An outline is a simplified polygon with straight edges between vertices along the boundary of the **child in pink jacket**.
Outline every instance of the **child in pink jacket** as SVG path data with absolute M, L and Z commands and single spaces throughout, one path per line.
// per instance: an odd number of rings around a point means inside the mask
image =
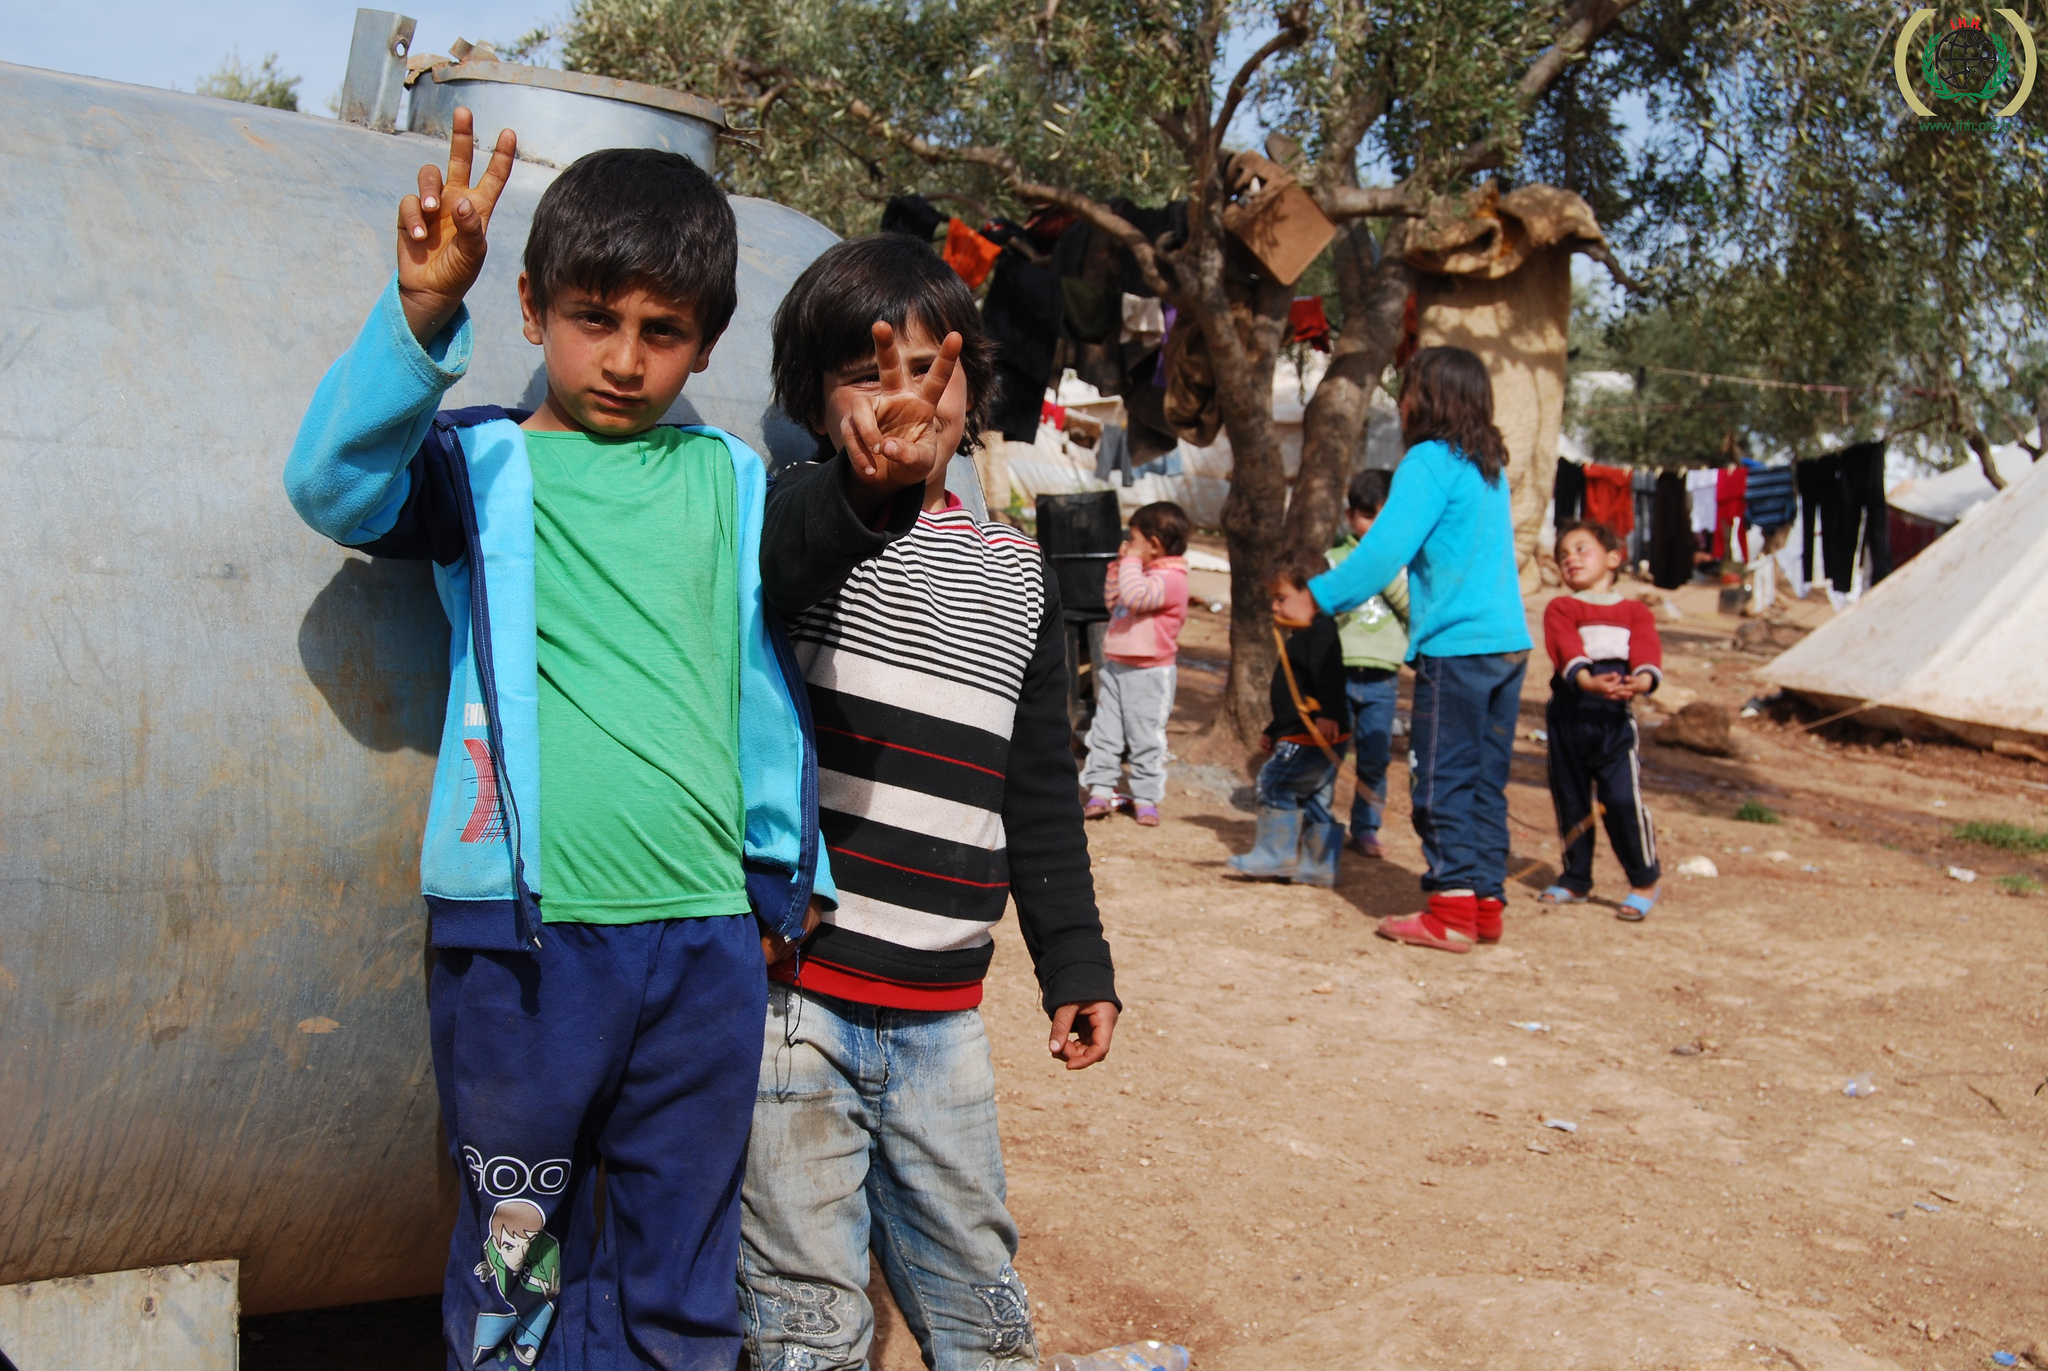
M 1090 819 L 1103 818 L 1125 801 L 1116 793 L 1121 764 L 1128 753 L 1130 802 L 1139 825 L 1158 826 L 1158 806 L 1165 794 L 1167 724 L 1175 697 L 1177 639 L 1188 613 L 1186 550 L 1189 519 L 1176 503 L 1158 502 L 1140 508 L 1131 517 L 1129 535 L 1107 573 L 1105 597 L 1112 616 L 1103 641 L 1104 668 L 1096 683 L 1096 709 L 1087 740 L 1088 758 L 1079 780 L 1090 790 L 1083 814 Z

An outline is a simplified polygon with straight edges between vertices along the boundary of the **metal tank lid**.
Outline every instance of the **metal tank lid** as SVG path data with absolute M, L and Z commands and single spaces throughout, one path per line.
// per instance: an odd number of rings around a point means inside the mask
M 453 58 L 413 56 L 416 20 L 398 12 L 360 9 L 357 16 L 340 106 L 341 119 L 382 132 L 396 132 L 401 101 L 406 95 L 406 128 L 413 133 L 445 138 L 458 104 L 473 111 L 480 145 L 488 146 L 505 127 L 517 129 L 521 160 L 562 168 L 589 152 L 616 147 L 659 148 L 683 154 L 708 171 L 714 170 L 716 143 L 726 124 L 720 106 L 703 96 L 620 79 L 505 62 L 488 50 L 459 45 Z
M 689 92 L 666 89 L 634 81 L 493 60 L 470 60 L 435 68 L 431 78 L 438 84 L 471 81 L 485 81 L 540 88 L 639 104 L 707 121 L 722 129 L 726 125 L 720 105 L 709 99 Z

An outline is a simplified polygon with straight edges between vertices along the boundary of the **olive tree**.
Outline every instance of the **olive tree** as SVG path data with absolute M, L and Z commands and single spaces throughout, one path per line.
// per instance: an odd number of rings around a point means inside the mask
M 1402 258 L 1403 224 L 1486 173 L 1513 165 L 1549 91 L 1634 7 L 1634 0 L 1300 0 L 1275 7 L 1237 0 L 1047 0 L 1037 9 L 989 0 L 793 0 L 579 0 L 563 35 L 566 66 L 690 89 L 719 99 L 745 152 L 730 161 L 734 188 L 773 195 L 847 229 L 866 229 L 873 202 L 904 189 L 937 187 L 965 204 L 1002 212 L 1030 206 L 1063 206 L 1126 247 L 1148 286 L 1204 334 L 1235 467 L 1222 521 L 1232 564 L 1232 663 L 1219 727 L 1231 742 L 1248 741 L 1264 725 L 1274 648 L 1262 582 L 1283 546 L 1327 547 L 1372 392 L 1397 346 L 1410 282 Z M 1341 230 L 1333 252 L 1345 323 L 1305 421 L 1304 462 L 1290 489 L 1271 415 L 1272 374 L 1286 334 L 1291 285 L 1259 276 L 1233 291 L 1225 220 L 1234 129 L 1255 110 L 1280 136 L 1268 142 Z M 1187 201 L 1186 238 L 1154 240 L 1109 204 L 1115 198 Z

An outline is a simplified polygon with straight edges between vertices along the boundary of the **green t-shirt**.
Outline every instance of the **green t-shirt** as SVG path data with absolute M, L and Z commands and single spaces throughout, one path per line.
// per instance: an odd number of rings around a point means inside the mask
M 1405 569 L 1385 588 L 1352 611 L 1337 617 L 1344 666 L 1398 670 L 1405 660 L 1409 646 L 1407 632 L 1409 606 Z M 1342 562 L 1360 545 L 1355 534 L 1328 551 L 1327 558 L 1332 567 Z
M 717 440 L 661 427 L 627 440 L 607 440 L 580 433 L 527 432 L 534 488 L 541 781 L 542 911 L 547 922 L 615 924 L 744 913 L 748 908 L 742 871 L 744 803 L 737 756 L 739 693 L 737 489 L 731 459 Z

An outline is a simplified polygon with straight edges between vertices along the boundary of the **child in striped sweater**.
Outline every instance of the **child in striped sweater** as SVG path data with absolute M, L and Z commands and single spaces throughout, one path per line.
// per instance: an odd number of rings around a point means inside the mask
M 1013 1265 L 1019 1233 L 1006 1208 L 992 1066 L 978 1006 L 993 947 L 990 931 L 1012 899 L 1052 1023 L 1048 1051 L 1072 1071 L 1106 1055 L 1119 1006 L 1094 896 L 1066 710 L 1064 639 L 1057 590 L 1036 544 L 1003 524 L 979 521 L 944 488 L 948 461 L 974 439 L 988 412 L 996 368 L 971 293 L 926 245 L 902 235 L 839 242 L 798 277 L 774 320 L 774 382 L 783 411 L 821 435 L 821 460 L 788 469 L 770 492 L 761 543 L 763 588 L 788 620 L 819 740 L 819 816 L 839 901 L 796 954 L 770 967 L 770 1002 L 743 1200 L 741 1304 L 751 1365 L 834 1371 L 865 1367 L 874 1326 L 867 1291 L 871 1250 L 931 1367 L 1027 1371 L 1039 1363 L 1027 1296 Z
M 1175 698 L 1177 639 L 1188 613 L 1186 547 L 1190 521 L 1179 505 L 1157 501 L 1139 509 L 1131 516 L 1129 536 L 1106 573 L 1105 599 L 1112 613 L 1103 641 L 1104 670 L 1096 683 L 1096 709 L 1087 739 L 1088 755 L 1080 780 L 1090 790 L 1083 817 L 1104 818 L 1123 802 L 1116 789 L 1125 752 L 1130 760 L 1130 804 L 1140 826 L 1157 826 L 1165 789 L 1167 746 L 1166 729 Z

